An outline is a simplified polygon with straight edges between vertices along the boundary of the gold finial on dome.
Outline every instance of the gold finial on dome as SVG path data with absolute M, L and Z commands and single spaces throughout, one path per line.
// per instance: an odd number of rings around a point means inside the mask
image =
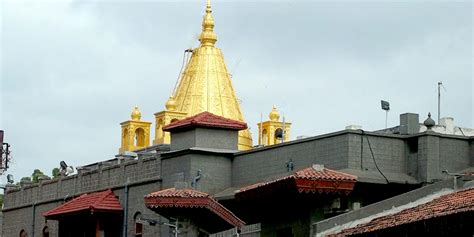
M 173 97 L 174 96 L 170 96 L 170 97 L 166 103 L 165 108 L 166 106 L 166 110 L 170 111 L 174 111 L 176 108 L 176 102 Z
M 141 113 L 138 106 L 135 106 L 131 114 L 131 116 L 132 120 L 137 121 L 139 121 L 141 118 Z
M 273 106 L 272 111 L 269 113 L 269 117 L 271 121 L 279 121 L 280 115 L 276 107 L 277 106 Z
M 204 17 L 203 18 L 202 27 L 202 31 L 200 35 L 199 40 L 201 42 L 201 46 L 209 46 L 213 47 L 215 43 L 217 40 L 217 36 L 213 30 L 214 26 L 214 20 L 212 16 L 212 10 L 210 0 L 207 0 L 206 13 Z

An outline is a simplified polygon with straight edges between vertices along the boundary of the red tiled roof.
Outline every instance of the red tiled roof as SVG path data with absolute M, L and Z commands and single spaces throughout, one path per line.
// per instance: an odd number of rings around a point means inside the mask
M 223 128 L 233 130 L 242 130 L 248 128 L 246 123 L 230 119 L 215 115 L 209 112 L 202 112 L 202 113 L 174 122 L 164 127 L 163 126 L 163 131 L 169 131 L 186 128 L 193 127 L 202 127 Z
M 233 226 L 240 227 L 244 226 L 246 224 L 229 210 L 223 206 L 210 196 L 209 194 L 191 189 L 182 189 L 171 188 L 151 193 L 145 196 L 145 205 L 149 208 L 153 209 L 162 208 L 204 208 L 210 211 L 218 216 Z
M 346 229 L 336 234 L 330 235 L 331 236 L 345 236 L 357 234 L 366 233 L 410 223 L 454 214 L 458 213 L 474 211 L 474 188 L 464 190 L 444 195 L 429 202 L 419 205 L 415 207 L 406 209 L 394 214 L 389 215 L 376 218 L 367 223 L 361 224 L 352 228 Z
M 344 190 L 351 191 L 355 182 L 357 181 L 357 176 L 352 175 L 337 171 L 325 168 L 318 169 L 313 167 L 309 167 L 298 171 L 290 175 L 275 179 L 270 181 L 257 183 L 242 188 L 237 192 L 240 193 L 255 189 L 269 185 L 285 180 L 294 179 L 299 192 L 321 192 L 325 191 L 327 192 L 331 191 Z
M 89 210 L 92 212 L 119 212 L 124 211 L 120 203 L 113 192 L 109 188 L 109 190 L 87 194 L 84 194 L 65 203 L 59 206 L 44 213 L 43 214 L 46 218 L 51 219 L 61 215 L 75 213 Z

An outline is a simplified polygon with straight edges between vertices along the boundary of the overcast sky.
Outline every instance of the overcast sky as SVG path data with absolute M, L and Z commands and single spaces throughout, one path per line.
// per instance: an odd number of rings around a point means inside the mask
M 380 99 L 390 101 L 389 126 L 398 125 L 400 113 L 409 112 L 419 113 L 421 123 L 430 111 L 437 118 L 437 82 L 442 81 L 446 89 L 442 91 L 442 116 L 454 117 L 455 125 L 473 128 L 473 2 L 433 1 L 226 1 L 213 0 L 213 8 L 218 38 L 217 47 L 222 49 L 246 118 L 256 142 L 260 112 L 267 118 L 273 104 L 277 106 L 288 121 L 293 123 L 291 137 L 302 135 L 310 136 L 341 130 L 351 124 L 361 125 L 366 130 L 382 129 L 385 125 L 385 114 L 380 107 Z M 197 47 L 205 1 L 51 1 L 0 1 L 1 19 L 1 39 L 0 129 L 5 130 L 5 140 L 12 145 L 13 162 L 9 171 L 18 181 L 21 177 L 30 175 L 35 167 L 49 175 L 62 159 L 71 165 L 77 166 L 113 158 L 117 153 L 120 143 L 120 122 L 128 120 L 133 106 L 140 105 L 143 120 L 154 121 L 153 113 L 161 111 L 174 86 L 181 66 L 184 48 Z

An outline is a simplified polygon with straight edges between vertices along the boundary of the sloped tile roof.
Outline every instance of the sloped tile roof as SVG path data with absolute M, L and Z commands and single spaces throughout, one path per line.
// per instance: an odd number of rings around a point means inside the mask
M 75 213 L 89 210 L 96 212 L 119 212 L 124 211 L 120 203 L 113 192 L 109 188 L 109 190 L 87 194 L 84 194 L 65 203 L 51 210 L 44 213 L 42 215 L 49 219 L 62 215 Z
M 174 122 L 162 128 L 165 131 L 169 131 L 193 127 L 202 127 L 221 128 L 233 130 L 242 130 L 248 128 L 246 123 L 230 119 L 215 115 L 209 112 L 202 112 L 202 113 Z
M 255 189 L 285 180 L 292 179 L 296 181 L 300 180 L 301 181 L 325 181 L 344 182 L 344 181 L 348 182 L 353 183 L 357 181 L 357 176 L 325 168 L 318 169 L 314 167 L 310 167 L 297 171 L 290 175 L 264 182 L 254 184 L 241 188 L 238 193 L 244 192 Z M 298 190 L 301 192 L 303 190 Z
M 193 197 L 200 198 L 210 198 L 210 195 L 206 193 L 191 189 L 182 189 L 171 188 L 167 189 L 151 193 L 145 196 L 145 198 L 161 197 L 165 197 L 190 198 L 195 198 Z
M 310 167 L 298 171 L 294 173 L 295 178 L 307 179 L 316 180 L 332 180 L 337 181 L 335 180 L 342 181 L 356 181 L 357 177 L 353 175 L 333 170 L 325 168 L 323 168 L 319 170 L 312 167 Z
M 145 205 L 149 208 L 153 209 L 166 208 L 203 208 L 208 210 L 218 216 L 225 221 L 233 226 L 240 227 L 244 226 L 246 223 L 239 219 L 236 215 L 226 208 L 219 203 L 212 197 L 209 194 L 191 189 L 182 189 L 170 188 L 167 189 L 151 193 L 145 196 Z
M 335 234 L 329 235 L 334 237 L 347 236 L 358 234 L 371 232 L 410 223 L 458 213 L 474 211 L 474 188 L 463 190 L 444 195 L 429 202 L 410 208 L 403 210 L 397 213 L 376 218 L 367 223 L 361 224 L 352 228 L 346 229 L 341 232 Z

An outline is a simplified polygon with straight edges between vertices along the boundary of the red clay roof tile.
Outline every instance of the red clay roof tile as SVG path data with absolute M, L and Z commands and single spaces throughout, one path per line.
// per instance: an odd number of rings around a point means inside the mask
M 56 216 L 89 210 L 93 211 L 106 212 L 119 212 L 123 210 L 119 201 L 114 194 L 110 189 L 105 191 L 92 193 L 88 194 L 84 194 L 65 203 L 42 214 L 47 218 L 56 217 Z
M 163 131 L 169 131 L 186 128 L 195 127 L 202 127 L 221 128 L 233 130 L 242 130 L 248 128 L 246 123 L 230 119 L 215 115 L 209 112 L 202 112 L 202 113 L 174 122 L 164 127 L 163 126 Z
M 319 169 L 315 169 L 314 167 L 310 167 L 297 171 L 290 175 L 275 179 L 270 181 L 257 183 L 241 188 L 238 193 L 244 192 L 265 186 L 278 182 L 285 180 L 292 179 L 296 180 L 331 181 L 338 181 L 357 182 L 357 176 L 325 168 Z
M 153 209 L 166 208 L 204 208 L 208 210 L 221 218 L 228 223 L 232 225 L 237 227 L 241 227 L 245 225 L 245 223 L 229 210 L 223 206 L 214 199 L 209 194 L 191 189 L 182 189 L 171 188 L 151 193 L 145 196 L 145 205 L 149 208 Z
M 444 195 L 431 201 L 412 208 L 405 209 L 397 213 L 376 218 L 367 223 L 361 224 L 352 228 L 346 229 L 341 232 L 328 236 L 347 236 L 351 235 L 371 232 L 401 225 L 429 219 L 463 212 L 474 211 L 474 188 L 471 188 Z

